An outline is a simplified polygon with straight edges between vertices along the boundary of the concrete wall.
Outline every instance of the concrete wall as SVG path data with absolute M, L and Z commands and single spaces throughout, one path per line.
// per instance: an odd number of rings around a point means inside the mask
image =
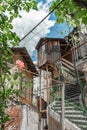
M 49 115 L 48 120 L 48 130 L 61 130 L 61 124 L 58 122 L 53 118 L 51 118 L 53 117 Z
M 31 106 L 25 106 L 27 105 L 23 106 L 22 110 L 23 108 L 22 113 L 22 122 L 20 126 L 20 130 L 38 130 L 38 113 L 36 109 Z

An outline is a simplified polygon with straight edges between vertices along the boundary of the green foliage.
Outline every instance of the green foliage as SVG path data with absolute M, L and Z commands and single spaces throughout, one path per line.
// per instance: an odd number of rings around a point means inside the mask
M 83 8 L 82 8 L 75 3 L 74 0 L 64 0 L 56 10 L 55 9 L 56 21 L 58 23 L 62 23 L 66 21 L 66 22 L 70 24 L 74 27 L 79 26 L 80 21 L 81 22 L 86 25 L 87 25 L 87 9 Z M 61 1 L 59 0 L 55 0 L 57 1 L 53 1 L 52 6 L 51 4 L 50 10 L 51 10 Z
M 20 39 L 19 38 L 16 34 L 16 33 L 12 31 L 13 27 L 12 22 L 14 18 L 21 17 L 19 14 L 20 11 L 23 10 L 27 11 L 28 13 L 31 8 L 38 10 L 37 9 L 37 4 L 36 0 L 26 0 L 28 1 L 20 0 L 0 0 L 0 122 L 1 130 L 4 130 L 4 125 L 9 118 L 8 119 L 8 115 L 6 115 L 5 111 L 7 107 L 10 100 L 12 100 L 12 99 L 14 95 L 19 96 L 20 92 L 16 89 L 14 87 L 15 84 L 17 84 L 17 74 L 15 74 L 14 79 L 14 81 L 11 77 L 9 69 L 10 70 L 8 63 L 12 63 L 12 55 L 13 55 L 11 50 L 10 47 L 15 46 L 17 46 Z
M 59 84 L 57 84 L 57 85 L 51 88 L 50 91 L 50 103 L 51 103 L 55 100 L 59 99 L 61 96 L 60 92 L 61 94 L 61 88 Z

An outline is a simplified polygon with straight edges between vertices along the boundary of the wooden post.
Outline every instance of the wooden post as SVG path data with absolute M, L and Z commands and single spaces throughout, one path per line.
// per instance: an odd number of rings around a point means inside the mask
M 41 69 L 40 72 L 40 85 L 39 83 L 40 89 L 40 113 L 41 111 Z
M 47 107 L 49 104 L 49 92 L 48 87 L 49 89 L 48 78 L 48 63 L 46 66 L 46 71 L 47 77 L 46 75 L 47 80 L 46 78 L 47 84 Z
M 46 78 L 47 84 L 47 108 L 49 104 L 49 90 L 48 77 L 48 64 L 46 64 L 46 73 L 47 75 L 46 76 L 47 80 Z M 48 111 L 47 113 L 47 126 L 48 124 Z
M 40 72 L 39 82 L 40 94 L 40 108 L 39 115 L 39 119 L 38 130 L 41 130 L 41 119 L 40 115 L 41 109 L 41 69 Z

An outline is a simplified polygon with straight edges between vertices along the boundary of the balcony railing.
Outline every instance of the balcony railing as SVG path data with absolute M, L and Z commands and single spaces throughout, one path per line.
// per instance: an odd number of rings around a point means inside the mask
M 75 53 L 74 57 L 76 62 L 80 62 L 79 61 L 87 59 L 87 44 L 84 45 L 75 50 L 74 55 Z

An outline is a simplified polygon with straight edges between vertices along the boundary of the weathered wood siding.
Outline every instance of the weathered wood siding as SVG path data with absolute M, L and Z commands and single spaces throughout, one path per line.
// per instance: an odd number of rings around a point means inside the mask
M 60 56 L 60 42 L 55 40 L 56 41 L 48 41 L 48 44 L 47 42 L 46 47 L 47 59 L 49 63 L 52 63 L 57 60 Z
M 43 45 L 42 43 L 42 46 L 39 47 L 38 52 L 38 63 L 39 67 L 43 65 L 47 62 L 52 63 L 57 60 L 60 56 L 60 45 L 59 41 L 53 40 L 55 41 L 50 41 L 52 40 L 48 41 L 45 43 L 45 41 Z
M 38 65 L 41 66 L 46 63 L 47 59 L 46 53 L 45 44 L 43 45 L 39 48 L 38 55 Z

